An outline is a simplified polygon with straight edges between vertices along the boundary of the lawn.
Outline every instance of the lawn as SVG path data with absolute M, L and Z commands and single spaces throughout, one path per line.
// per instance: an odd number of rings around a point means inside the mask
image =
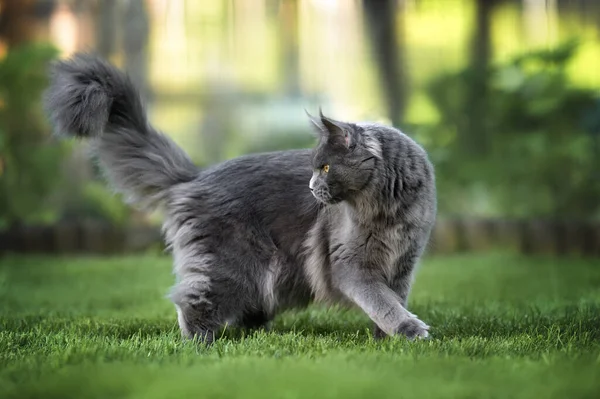
M 600 393 L 600 260 L 530 258 L 501 254 L 459 255 L 426 259 L 420 268 L 411 298 L 411 310 L 432 326 L 432 340 L 411 342 L 398 338 L 375 341 L 370 337 L 370 324 L 359 312 L 313 308 L 301 312 L 287 313 L 276 319 L 271 332 L 226 331 L 221 339 L 210 349 L 180 340 L 173 308 L 165 296 L 173 280 L 168 257 L 134 256 L 115 258 L 68 258 L 8 257 L 0 259 L 0 398 L 230 398 L 289 398 L 312 397 L 369 398 L 464 397 L 556 398 L 597 397 Z

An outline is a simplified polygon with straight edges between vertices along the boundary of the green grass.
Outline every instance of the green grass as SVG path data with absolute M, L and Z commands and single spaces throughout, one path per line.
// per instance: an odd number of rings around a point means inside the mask
M 558 398 L 593 397 L 600 392 L 600 260 L 562 260 L 501 255 L 466 255 L 427 259 L 421 266 L 411 298 L 411 310 L 432 326 L 432 340 L 411 342 L 398 338 L 375 341 L 370 337 L 370 324 L 360 312 L 312 308 L 278 317 L 271 332 L 225 331 L 225 336 L 209 349 L 180 340 L 173 309 L 165 296 L 173 280 L 169 257 L 75 258 L 11 257 L 0 259 L 0 398 L 141 398 L 316 397 L 367 398 L 463 397 Z

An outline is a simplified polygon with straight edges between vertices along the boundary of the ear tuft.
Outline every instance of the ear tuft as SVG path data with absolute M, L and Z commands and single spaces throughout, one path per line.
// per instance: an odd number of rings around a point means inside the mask
M 316 128 L 317 133 L 322 134 L 326 131 L 325 127 L 321 124 L 320 118 L 318 118 L 310 114 L 305 108 L 304 110 L 309 120 L 313 126 L 315 128 Z

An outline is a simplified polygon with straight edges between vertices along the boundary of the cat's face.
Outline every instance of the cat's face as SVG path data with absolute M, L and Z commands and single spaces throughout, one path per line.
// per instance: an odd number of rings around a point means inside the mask
M 350 199 L 366 186 L 373 172 L 374 156 L 364 144 L 361 127 L 353 124 L 335 121 L 322 115 L 322 112 L 319 119 L 311 117 L 311 121 L 315 126 L 319 135 L 319 143 L 313 151 L 312 162 L 313 174 L 309 183 L 309 187 L 314 197 L 321 202 L 327 204 L 333 204 Z

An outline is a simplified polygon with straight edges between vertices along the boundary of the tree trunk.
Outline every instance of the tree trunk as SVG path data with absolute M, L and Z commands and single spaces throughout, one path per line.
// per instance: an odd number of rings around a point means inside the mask
M 476 8 L 475 27 L 472 33 L 471 48 L 469 58 L 471 73 L 471 79 L 467 89 L 467 107 L 470 111 L 467 125 L 460 135 L 462 149 L 474 156 L 484 156 L 489 146 L 489 139 L 485 124 L 488 101 L 488 95 L 487 84 L 490 60 L 492 56 L 491 43 L 491 22 L 492 12 L 498 0 L 476 0 Z
M 282 36 L 280 42 L 281 48 L 280 53 L 281 53 L 284 75 L 284 88 L 286 94 L 291 95 L 298 95 L 300 91 L 299 82 L 299 60 L 298 37 L 298 0 L 282 0 L 280 4 L 280 29 Z
M 0 0 L 0 40 L 4 42 L 9 48 L 34 40 L 35 36 L 35 27 L 34 12 L 33 8 L 35 4 L 34 0 Z
M 118 5 L 116 0 L 101 0 L 99 4 L 97 28 L 97 41 L 96 50 L 98 54 L 107 59 L 110 59 L 116 51 L 117 45 L 117 26 L 116 22 L 118 19 Z
M 149 29 L 149 20 L 144 0 L 129 0 L 127 7 L 124 13 L 124 31 L 123 42 L 125 61 L 125 68 L 143 97 L 147 99 L 149 92 L 147 80 L 148 70 L 148 60 L 147 53 Z
M 365 23 L 375 62 L 388 116 L 391 120 L 393 125 L 398 126 L 403 121 L 408 97 L 408 85 L 407 72 L 404 63 L 404 11 L 400 9 L 401 19 L 396 23 L 396 17 L 398 10 L 395 0 L 382 0 L 378 1 L 363 0 Z M 404 7 L 401 0 L 398 7 Z M 398 41 L 398 31 L 401 35 Z

